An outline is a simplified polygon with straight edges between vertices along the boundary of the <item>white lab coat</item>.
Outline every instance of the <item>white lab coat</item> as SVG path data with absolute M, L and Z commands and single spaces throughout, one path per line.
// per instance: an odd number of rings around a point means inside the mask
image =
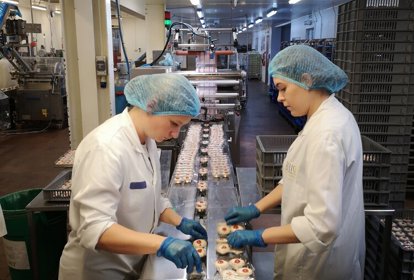
M 275 249 L 275 279 L 338 280 L 358 280 L 363 279 L 365 252 L 365 221 L 363 201 L 362 172 L 362 147 L 359 129 L 353 116 L 332 94 L 310 118 L 302 131 L 289 149 L 283 165 L 283 176 L 281 181 L 283 185 L 281 225 L 290 224 L 300 243 L 277 245 Z
M 158 224 L 160 214 L 171 205 L 167 198 L 161 197 L 161 186 L 160 165 L 155 141 L 147 138 L 146 145 L 141 145 L 127 108 L 122 113 L 111 118 L 88 134 L 78 147 L 75 156 L 72 177 L 72 194 L 70 205 L 69 216 L 71 231 L 60 261 L 59 280 L 87 280 L 137 279 L 144 258 L 140 255 L 131 255 L 115 254 L 95 249 L 98 240 L 102 233 L 112 225 L 116 223 L 139 232 L 151 233 Z

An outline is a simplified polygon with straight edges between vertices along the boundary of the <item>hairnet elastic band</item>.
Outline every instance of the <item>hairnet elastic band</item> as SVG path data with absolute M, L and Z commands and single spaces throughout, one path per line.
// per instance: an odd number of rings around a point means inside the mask
M 163 111 L 161 112 L 151 112 L 148 114 L 155 115 L 164 116 L 168 115 L 181 116 L 188 116 L 195 117 L 199 115 L 199 112 L 192 113 L 179 111 Z M 138 105 L 132 105 L 144 110 L 142 111 L 147 111 L 139 104 L 140 105 L 136 104 Z
M 293 83 L 305 89 L 305 90 L 309 90 L 311 88 L 309 87 L 304 84 L 292 79 L 279 74 L 275 74 L 271 76 L 274 78 L 279 78 L 286 81 Z

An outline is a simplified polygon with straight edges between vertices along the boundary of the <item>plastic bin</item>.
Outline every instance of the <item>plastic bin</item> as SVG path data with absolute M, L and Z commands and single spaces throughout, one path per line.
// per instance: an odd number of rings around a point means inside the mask
M 5 253 L 7 260 L 11 278 L 13 280 L 28 280 L 33 279 L 31 241 L 27 213 L 25 209 L 26 205 L 32 201 L 43 189 L 29 189 L 6 195 L 0 198 L 0 203 L 2 208 L 8 234 L 3 239 Z M 62 251 L 67 239 L 67 235 L 66 218 L 67 214 L 64 210 L 57 212 L 37 212 L 33 214 L 33 222 L 36 229 L 37 258 L 39 265 L 38 269 L 39 273 L 39 279 L 46 280 L 57 279 L 59 267 L 59 262 Z

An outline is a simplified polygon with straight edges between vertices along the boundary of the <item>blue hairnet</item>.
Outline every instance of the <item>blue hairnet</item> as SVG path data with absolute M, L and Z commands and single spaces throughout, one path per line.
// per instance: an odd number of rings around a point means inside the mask
M 325 89 L 330 93 L 334 93 L 342 89 L 348 83 L 348 78 L 344 71 L 312 47 L 305 45 L 294 45 L 286 48 L 279 52 L 271 61 L 269 67 L 269 72 L 272 77 L 278 78 L 292 82 L 305 89 Z
M 189 81 L 185 77 L 178 74 L 153 74 L 151 75 L 146 75 L 138 76 L 129 81 L 125 87 L 124 92 L 126 98 L 129 104 L 140 108 L 145 111 L 154 115 L 173 115 L 198 116 L 200 109 L 200 102 L 196 91 Z

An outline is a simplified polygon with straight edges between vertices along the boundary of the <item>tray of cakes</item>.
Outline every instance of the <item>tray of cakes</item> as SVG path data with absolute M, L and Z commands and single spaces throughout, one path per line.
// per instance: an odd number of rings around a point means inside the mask
M 216 273 L 214 279 L 217 280 L 250 280 L 254 279 L 254 267 L 249 261 L 246 255 L 244 248 L 233 248 L 228 244 L 227 240 L 227 236 L 231 233 L 238 230 L 243 230 L 246 228 L 242 225 L 237 224 L 233 225 L 228 225 L 224 222 L 218 222 L 217 225 L 217 231 L 218 237 L 216 240 L 216 258 L 215 263 Z
M 73 163 L 76 149 L 71 149 L 69 150 L 57 160 L 55 162 L 55 166 L 60 167 L 66 168 L 70 168 L 73 167 Z
M 71 192 L 71 179 L 72 171 L 71 169 L 67 169 L 58 174 L 53 181 L 48 184 L 44 189 L 43 187 L 43 194 L 44 200 L 49 201 L 68 201 L 70 200 Z

